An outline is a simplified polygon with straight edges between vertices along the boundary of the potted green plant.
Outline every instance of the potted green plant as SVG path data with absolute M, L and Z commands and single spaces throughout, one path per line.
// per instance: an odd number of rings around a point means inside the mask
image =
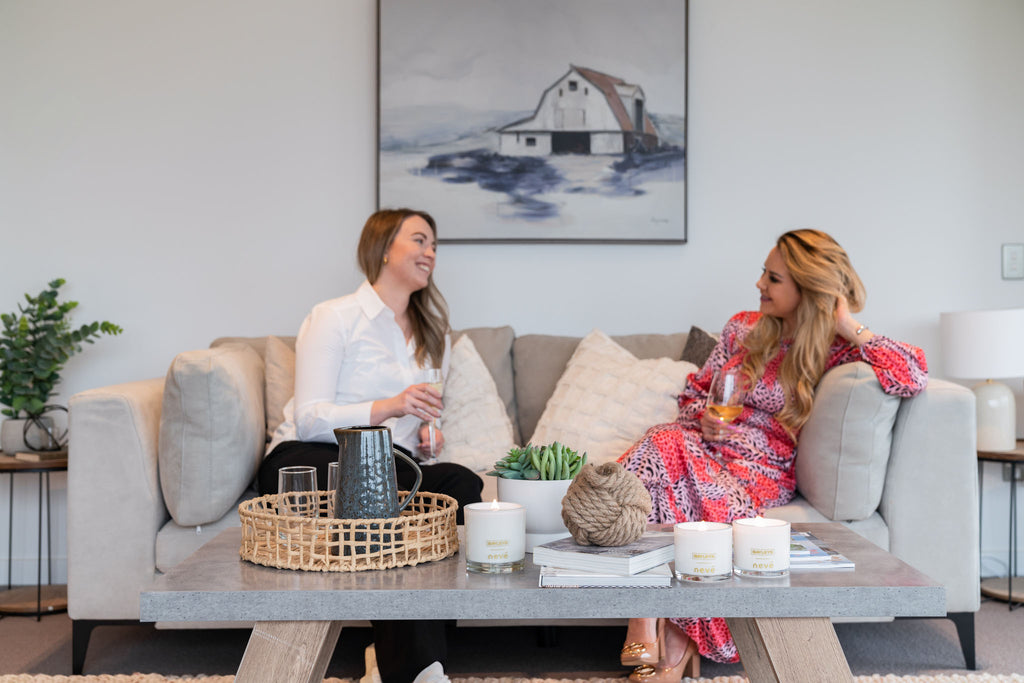
M 497 461 L 488 475 L 499 477 L 497 482 L 498 497 L 501 501 L 518 503 L 524 506 L 526 521 L 526 541 L 528 553 L 536 545 L 571 535 L 562 520 L 562 501 L 571 483 L 587 460 L 587 453 L 582 454 L 558 442 L 544 446 L 528 445 L 511 449 L 507 455 Z
M 64 278 L 48 282 L 48 288 L 36 296 L 24 295 L 28 305 L 19 304 L 17 313 L 0 314 L 3 328 L 0 332 L 0 404 L 6 406 L 0 413 L 8 417 L 0 427 L 0 450 L 12 454 L 18 450 L 37 450 L 58 449 L 64 446 L 64 436 L 54 434 L 52 420 L 43 416 L 53 410 L 64 410 L 63 406 L 53 406 L 48 403 L 54 392 L 65 364 L 75 353 L 82 351 L 82 343 L 90 343 L 101 334 L 118 335 L 123 328 L 109 322 L 92 322 L 73 330 L 69 315 L 78 305 L 77 301 L 58 301 L 58 289 L 65 284 Z

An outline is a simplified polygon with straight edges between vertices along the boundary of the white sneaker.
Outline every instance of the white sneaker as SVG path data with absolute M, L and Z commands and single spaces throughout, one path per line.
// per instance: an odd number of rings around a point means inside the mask
M 358 683 L 382 683 L 381 677 L 378 670 L 375 652 L 375 646 L 371 643 L 365 650 L 364 654 L 365 666 L 365 673 Z
M 412 683 L 451 683 L 449 677 L 445 674 L 442 666 L 440 662 L 435 661 L 430 665 L 418 674 Z

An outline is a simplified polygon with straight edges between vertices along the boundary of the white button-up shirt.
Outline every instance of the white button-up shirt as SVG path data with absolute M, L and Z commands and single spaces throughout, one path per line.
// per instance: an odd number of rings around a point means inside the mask
M 284 421 L 277 429 L 267 449 L 267 454 L 279 443 L 290 440 L 336 443 L 333 428 L 370 424 L 371 407 L 374 401 L 395 396 L 411 385 L 418 383 L 414 340 L 407 341 L 393 314 L 368 282 L 364 281 L 355 293 L 317 304 L 303 322 L 296 338 L 295 395 L 284 407 Z M 381 423 L 391 429 L 393 442 L 415 452 L 419 443 L 418 430 L 422 421 L 412 414 L 397 418 L 390 418 Z M 450 358 L 450 337 L 446 337 L 441 374 L 446 377 Z

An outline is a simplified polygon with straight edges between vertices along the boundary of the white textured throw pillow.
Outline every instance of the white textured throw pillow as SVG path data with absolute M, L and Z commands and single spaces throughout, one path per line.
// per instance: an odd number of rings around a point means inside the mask
M 459 463 L 477 472 L 489 470 L 495 461 L 503 456 L 514 446 L 512 426 L 492 377 L 469 336 L 464 334 L 452 348 L 449 372 L 444 385 L 443 398 L 444 409 L 440 424 L 445 438 L 445 444 L 439 456 L 439 461 Z
M 674 420 L 678 413 L 677 401 L 688 375 L 699 369 L 692 363 L 664 358 L 639 360 L 601 331 L 595 329 L 580 342 L 548 402 L 530 442 L 539 446 L 557 441 L 573 449 L 588 452 L 588 462 L 599 464 L 616 460 L 652 426 Z

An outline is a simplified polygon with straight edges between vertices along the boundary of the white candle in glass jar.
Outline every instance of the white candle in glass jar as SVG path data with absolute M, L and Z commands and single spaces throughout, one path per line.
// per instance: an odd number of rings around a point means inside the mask
M 733 553 L 735 570 L 739 575 L 761 577 L 773 577 L 786 575 L 789 571 L 790 531 L 790 523 L 782 520 L 755 517 L 755 518 L 733 520 Z
M 678 523 L 674 525 L 675 574 L 682 580 L 701 581 L 723 580 L 731 577 L 733 572 L 733 560 L 732 556 L 733 534 L 730 524 L 701 521 Z
M 464 511 L 467 567 L 469 571 L 484 573 L 505 573 L 522 569 L 525 564 L 525 508 L 520 504 L 494 501 L 490 503 L 475 503 L 467 505 Z

